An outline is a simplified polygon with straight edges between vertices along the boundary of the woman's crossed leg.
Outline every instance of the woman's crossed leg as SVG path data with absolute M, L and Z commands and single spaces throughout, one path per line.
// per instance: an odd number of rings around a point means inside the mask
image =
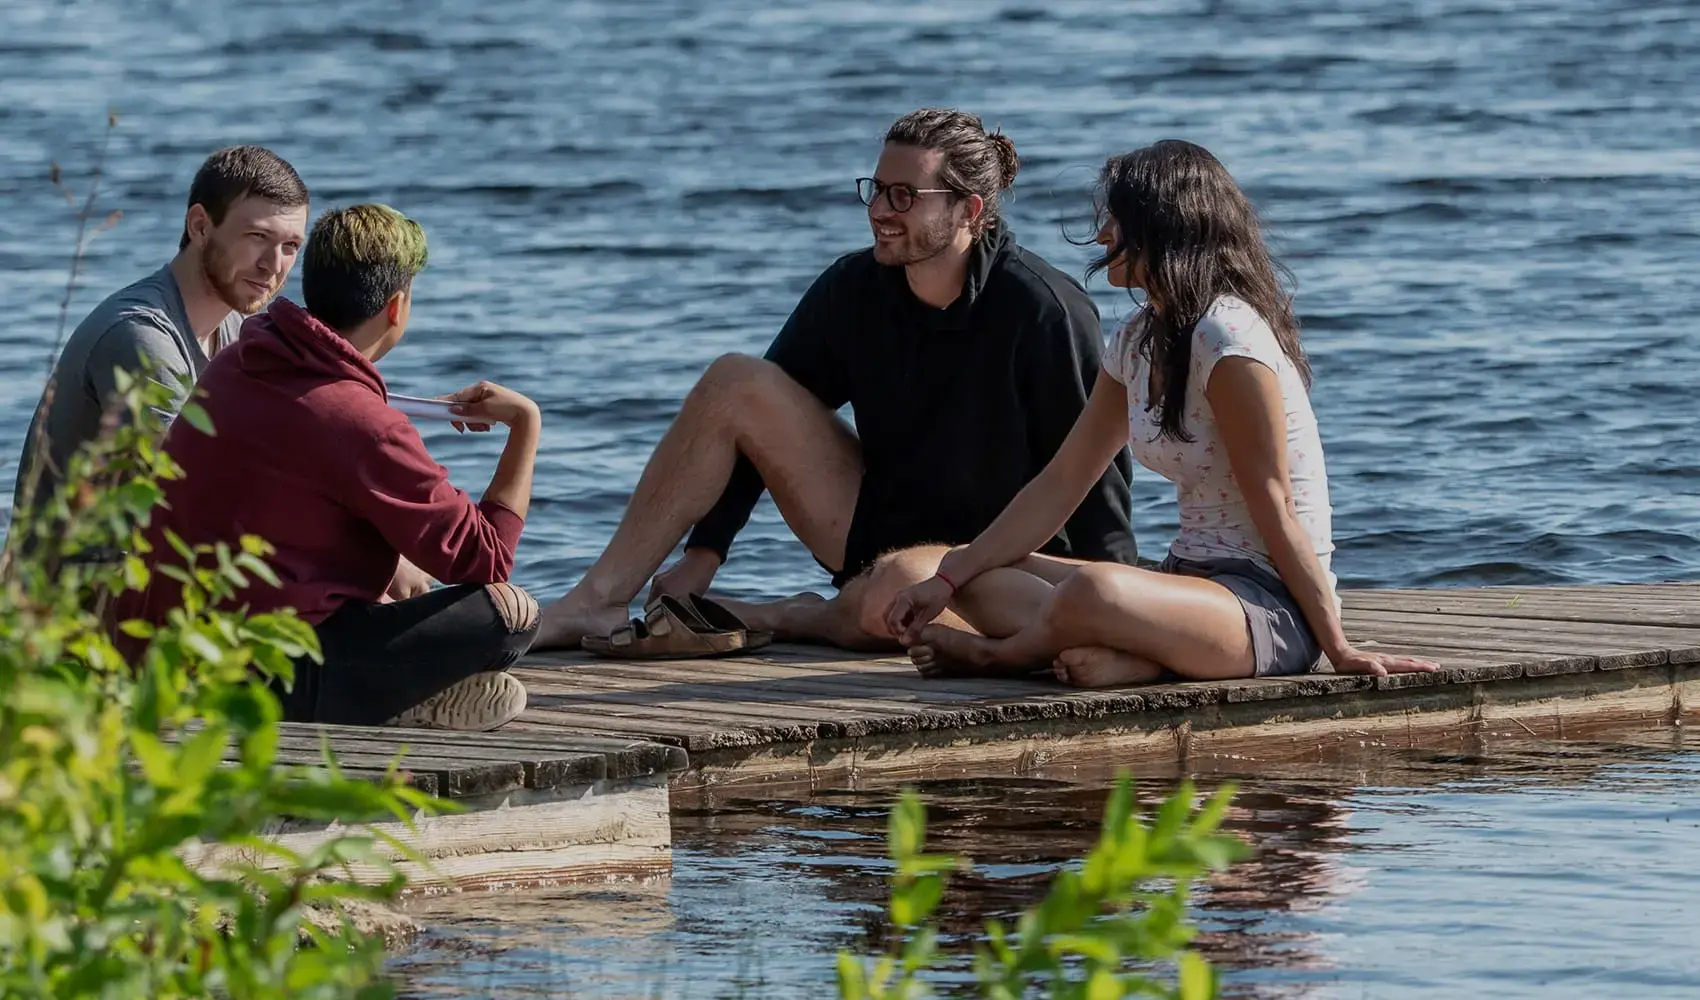
M 923 672 L 1024 672 L 1051 667 L 1063 682 L 1090 687 L 1155 681 L 1164 668 L 1189 679 L 1208 680 L 1250 677 L 1254 672 L 1254 650 L 1243 605 L 1230 590 L 1212 581 L 1108 563 L 1093 563 L 1073 570 L 1052 588 L 1027 625 L 998 639 L 936 624 L 925 627 L 910 655 Z M 963 616 L 978 627 L 972 612 Z M 990 570 L 974 583 L 998 573 Z

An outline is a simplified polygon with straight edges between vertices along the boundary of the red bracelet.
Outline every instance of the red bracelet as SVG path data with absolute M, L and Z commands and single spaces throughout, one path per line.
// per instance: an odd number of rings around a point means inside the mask
M 947 583 L 951 588 L 953 597 L 960 589 L 957 584 L 947 575 L 941 570 L 935 571 L 935 576 Z

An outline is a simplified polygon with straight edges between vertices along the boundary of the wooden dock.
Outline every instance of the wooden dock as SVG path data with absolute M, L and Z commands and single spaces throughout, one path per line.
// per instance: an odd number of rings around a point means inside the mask
M 416 873 L 428 885 L 477 886 L 664 874 L 670 870 L 670 794 L 710 805 L 716 789 L 853 788 L 861 778 L 1014 773 L 1079 765 L 1230 762 L 1240 770 L 1358 745 L 1416 745 L 1439 732 L 1505 732 L 1560 738 L 1597 726 L 1677 724 L 1700 712 L 1700 584 L 1356 591 L 1343 594 L 1347 635 L 1366 648 L 1422 655 L 1443 664 L 1441 672 L 1376 678 L 1318 673 L 1294 677 L 1078 690 L 1042 679 L 922 679 L 905 658 L 860 656 L 815 648 L 773 647 L 745 657 L 622 664 L 570 653 L 531 655 L 513 670 L 529 691 L 529 707 L 518 721 L 493 734 L 292 726 L 283 746 L 294 762 L 312 762 L 324 738 L 349 771 L 381 771 L 399 752 L 415 783 L 468 806 L 466 814 L 427 818 L 414 833 L 389 825 L 434 861 Z M 290 846 L 308 846 L 321 830 L 281 831 Z
M 1442 672 L 1377 678 L 1320 673 L 1293 677 L 1077 690 L 1043 679 L 924 679 L 901 657 L 867 657 L 799 647 L 777 647 L 743 658 L 615 664 L 576 654 L 534 654 L 514 671 L 531 692 L 529 709 L 509 729 L 530 734 L 582 734 L 645 740 L 684 748 L 690 764 L 673 778 L 674 790 L 737 782 L 805 782 L 816 787 L 850 787 L 866 773 L 1017 772 L 1041 764 L 1292 753 L 1333 743 L 1416 739 L 1420 731 L 1489 726 L 1542 735 L 1564 735 L 1590 723 L 1675 722 L 1700 708 L 1700 584 L 1356 591 L 1343 594 L 1347 635 L 1365 648 L 1421 655 L 1442 663 Z
M 508 731 L 476 734 L 417 729 L 284 724 L 277 759 L 283 765 L 322 765 L 326 746 L 348 776 L 378 779 L 395 767 L 412 785 L 457 804 L 461 813 L 415 817 L 412 827 L 397 821 L 369 824 L 416 850 L 427 862 L 406 861 L 392 851 L 415 891 L 498 887 L 571 881 L 664 876 L 671 872 L 669 777 L 687 765 L 686 751 L 676 746 L 623 737 Z M 294 824 L 272 831 L 274 841 L 298 851 L 308 850 L 328 835 L 325 824 Z M 370 867 L 356 866 L 351 873 L 356 878 L 379 877 Z

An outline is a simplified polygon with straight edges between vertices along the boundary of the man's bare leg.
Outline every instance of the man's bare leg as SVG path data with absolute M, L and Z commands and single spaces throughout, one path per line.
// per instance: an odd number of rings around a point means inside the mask
M 858 651 L 900 652 L 902 646 L 885 625 L 885 612 L 898 592 L 933 575 L 947 550 L 945 546 L 919 546 L 883 555 L 867 571 L 847 582 L 839 593 L 830 599 L 808 593 L 774 602 L 721 601 L 753 628 L 771 630 L 780 641 L 822 645 Z M 959 628 L 971 627 L 953 612 L 947 612 L 939 619 Z
M 897 592 L 933 576 L 948 549 L 945 545 L 917 546 L 884 555 L 865 573 L 848 582 L 840 593 L 830 600 L 811 593 L 773 602 L 721 601 L 753 628 L 771 630 L 780 641 L 824 645 L 859 651 L 897 651 L 903 647 L 886 625 L 886 614 Z M 974 580 L 938 621 L 952 627 L 1000 637 L 1015 633 L 1034 618 L 1053 587 L 1081 564 L 1077 561 L 1036 554 L 1011 567 L 991 571 Z
M 544 611 L 535 649 L 577 645 L 586 634 L 604 634 L 626 621 L 628 605 L 688 531 L 719 500 L 741 452 L 755 464 L 790 527 L 810 550 L 828 564 L 842 565 L 844 545 L 862 476 L 860 447 L 850 429 L 812 395 L 773 363 L 733 354 L 715 361 L 694 388 L 646 465 L 612 540 L 578 584 Z

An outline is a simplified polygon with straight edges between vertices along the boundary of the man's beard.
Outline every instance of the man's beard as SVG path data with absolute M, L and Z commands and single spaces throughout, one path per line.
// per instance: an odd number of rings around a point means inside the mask
M 888 266 L 905 266 L 920 263 L 938 255 L 950 246 L 954 235 L 954 225 L 949 215 L 945 214 L 935 217 L 919 229 L 912 229 L 899 243 L 882 247 L 876 243 L 875 256 L 878 263 Z
M 246 315 L 257 313 L 268 303 L 278 290 L 274 282 L 265 293 L 257 293 L 250 284 L 240 278 L 224 247 L 216 241 L 209 240 L 201 256 L 203 276 L 218 298 L 233 310 Z

